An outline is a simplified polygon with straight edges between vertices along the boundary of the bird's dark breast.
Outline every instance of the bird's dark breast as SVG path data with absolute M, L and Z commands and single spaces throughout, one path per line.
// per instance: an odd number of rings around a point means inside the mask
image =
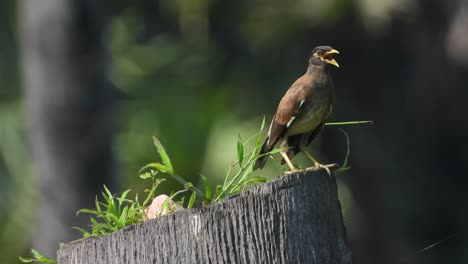
M 332 111 L 334 100 L 333 84 L 331 83 L 330 78 L 325 77 L 313 80 L 310 86 L 311 91 L 306 98 L 307 103 L 296 118 L 287 131 L 287 136 L 310 132 L 314 130 L 324 122 L 325 122 L 330 115 Z

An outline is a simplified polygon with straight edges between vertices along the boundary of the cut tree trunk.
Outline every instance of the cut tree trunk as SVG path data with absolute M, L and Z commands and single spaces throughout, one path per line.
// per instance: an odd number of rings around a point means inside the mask
M 305 263 L 310 264 L 351 263 L 351 253 L 348 247 L 335 180 L 323 170 L 306 170 L 284 176 L 218 203 L 202 208 L 181 211 L 129 227 L 107 236 L 90 238 L 64 245 L 58 252 L 58 263 L 64 264 L 113 263 L 260 263 Z

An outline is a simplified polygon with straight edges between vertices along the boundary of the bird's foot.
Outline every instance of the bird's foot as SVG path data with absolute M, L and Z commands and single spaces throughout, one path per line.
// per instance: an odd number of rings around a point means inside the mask
M 317 162 L 314 165 L 315 168 L 320 168 L 325 169 L 330 177 L 332 176 L 330 169 L 336 168 L 340 166 L 339 165 L 335 163 L 329 164 L 321 164 Z
M 285 174 L 291 174 L 295 173 L 299 171 L 298 169 L 294 168 L 294 169 L 289 170 L 291 171 L 285 171 Z
M 287 164 L 290 169 L 290 171 L 288 171 L 284 174 L 289 174 L 297 172 L 298 170 L 292 163 L 288 156 L 285 152 L 280 152 L 280 153 L 283 157 Z

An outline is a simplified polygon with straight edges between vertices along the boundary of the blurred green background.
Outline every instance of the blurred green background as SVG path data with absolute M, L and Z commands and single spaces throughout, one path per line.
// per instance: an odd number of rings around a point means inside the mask
M 104 182 L 115 192 L 130 188 L 141 191 L 145 186 L 137 177 L 137 170 L 157 157 L 151 138 L 156 135 L 167 149 L 177 173 L 199 185 L 200 172 L 214 182 L 219 182 L 235 156 L 237 135 L 248 138 L 256 132 L 264 114 L 269 122 L 281 97 L 292 82 L 304 72 L 312 47 L 328 44 L 339 50 L 340 69 L 333 70 L 337 100 L 332 121 L 374 120 L 374 125 L 345 127 L 351 138 L 351 171 L 339 177 L 338 181 L 344 216 L 355 263 L 468 263 L 467 209 L 468 129 L 466 101 L 468 97 L 468 2 L 461 0 L 446 1 L 428 0 L 315 0 L 270 1 L 258 0 L 221 1 L 209 0 L 102 1 L 82 0 L 2 0 L 0 4 L 0 263 L 18 263 L 18 256 L 26 254 L 31 246 L 53 257 L 60 243 L 80 237 L 71 227 L 85 224 L 86 216 L 75 217 L 75 211 L 89 206 Z M 322 162 L 342 162 L 346 148 L 344 136 L 334 127 L 326 127 L 310 147 Z M 270 178 L 280 175 L 284 169 L 276 162 L 269 162 L 267 168 L 255 174 Z M 160 192 L 168 193 L 181 187 L 175 182 L 168 180 L 161 187 Z M 441 244 L 422 252 L 417 251 L 442 239 Z M 304 166 L 309 164 L 300 154 L 294 161 Z

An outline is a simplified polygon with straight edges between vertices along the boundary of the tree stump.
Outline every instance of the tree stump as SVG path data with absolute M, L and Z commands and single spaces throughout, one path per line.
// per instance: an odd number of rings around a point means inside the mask
M 90 238 L 64 245 L 58 252 L 58 264 L 125 263 L 145 264 L 150 263 L 243 263 L 247 264 L 260 263 L 302 263 L 306 264 L 351 263 L 351 252 L 348 248 L 335 179 L 322 170 L 309 169 L 287 175 L 204 208 L 184 210 L 152 220 L 131 226 L 107 236 Z

